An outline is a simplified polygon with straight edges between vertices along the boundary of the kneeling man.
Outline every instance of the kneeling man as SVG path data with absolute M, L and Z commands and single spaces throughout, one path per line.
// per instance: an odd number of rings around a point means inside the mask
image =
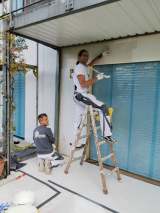
M 40 172 L 44 172 L 49 175 L 51 174 L 51 170 L 53 170 L 63 165 L 65 161 L 64 159 L 58 152 L 54 151 L 55 143 L 55 139 L 53 134 L 50 128 L 47 127 L 49 124 L 48 116 L 44 113 L 38 116 L 38 121 L 39 119 L 40 126 L 36 127 L 33 133 L 33 139 L 35 143 L 36 147 L 38 160 L 39 170 Z

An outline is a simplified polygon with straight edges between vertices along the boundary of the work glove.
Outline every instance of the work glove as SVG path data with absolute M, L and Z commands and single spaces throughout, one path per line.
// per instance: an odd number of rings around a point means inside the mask
M 102 53 L 103 56 L 108 55 L 109 55 L 110 51 L 109 49 L 103 52 Z
M 101 73 L 96 76 L 98 79 L 99 80 L 103 79 L 104 78 L 103 74 L 105 73 Z

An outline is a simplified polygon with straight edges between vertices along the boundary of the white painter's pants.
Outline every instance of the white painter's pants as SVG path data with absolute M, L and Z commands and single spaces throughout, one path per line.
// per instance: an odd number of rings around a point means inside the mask
M 99 112 L 101 129 L 102 136 L 106 137 L 107 136 L 111 136 L 112 134 L 111 129 L 110 118 L 108 108 L 103 102 L 97 100 L 95 96 L 91 94 L 85 93 L 75 93 L 73 98 L 76 103 L 75 113 L 74 124 L 73 142 L 73 144 L 74 144 L 78 130 L 80 125 L 85 108 L 88 105 L 92 105 L 94 110 Z
M 40 157 L 41 158 L 50 160 L 51 164 L 52 164 L 51 169 L 52 170 L 53 170 L 63 165 L 65 161 L 64 159 L 58 152 L 54 151 L 52 153 L 43 155 L 37 155 L 38 159 L 38 166 L 39 164 Z

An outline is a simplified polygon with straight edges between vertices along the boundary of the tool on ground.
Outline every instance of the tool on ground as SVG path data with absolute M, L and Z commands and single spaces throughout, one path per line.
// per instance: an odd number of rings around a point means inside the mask
M 113 147 L 113 145 L 110 141 L 104 140 L 100 142 L 98 140 L 97 130 L 101 129 L 101 127 L 100 126 L 96 127 L 95 120 L 95 119 L 99 113 L 94 111 L 93 112 L 93 108 L 90 104 L 90 106 L 86 106 L 78 132 L 76 138 L 70 157 L 65 170 L 65 174 L 67 174 L 71 163 L 72 163 L 80 159 L 81 159 L 80 164 L 81 165 L 83 165 L 83 163 L 87 149 L 91 136 L 92 130 L 93 130 L 95 142 L 97 153 L 100 170 L 101 177 L 103 188 L 103 190 L 104 194 L 108 194 L 105 178 L 109 176 L 115 172 L 117 173 L 117 177 L 119 182 L 121 182 L 121 179 L 118 166 L 117 163 Z M 115 168 L 108 173 L 106 174 L 104 174 L 103 167 L 103 162 L 110 158 L 111 158 L 112 156 Z M 102 158 L 101 155 L 100 150 L 100 146 L 108 143 L 109 143 L 111 154 Z M 81 150 L 79 149 L 84 149 L 82 156 L 79 157 L 72 160 L 75 151 Z M 84 147 L 76 148 L 77 146 L 78 141 L 83 138 L 86 138 L 86 143 Z M 86 135 L 81 136 L 82 128 L 87 126 L 91 127 L 90 128 L 89 133 Z M 87 124 L 84 124 L 88 113 L 91 117 L 91 123 Z M 111 110 L 111 114 L 113 111 L 114 110 Z
M 96 72 L 100 74 L 102 74 L 102 73 L 93 68 L 89 66 L 89 68 Z M 110 75 L 108 75 L 108 76 L 103 74 L 104 78 L 110 78 Z
M 0 187 L 1 187 L 9 183 L 22 177 L 26 175 L 26 173 L 25 173 L 21 175 L 10 180 L 9 180 L 3 184 L 0 185 Z
M 11 204 L 11 202 L 7 203 L 9 202 L 5 203 L 0 203 L 0 213 L 4 212 L 8 209 Z

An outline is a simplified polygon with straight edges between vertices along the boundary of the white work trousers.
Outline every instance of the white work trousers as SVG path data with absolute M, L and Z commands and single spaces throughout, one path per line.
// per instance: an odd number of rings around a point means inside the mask
M 102 136 L 106 137 L 107 136 L 111 136 L 112 134 L 111 129 L 110 118 L 109 113 L 105 114 L 103 109 L 106 108 L 108 112 L 108 107 L 102 102 L 97 100 L 95 96 L 91 94 L 87 93 L 80 93 L 81 97 L 79 98 L 78 96 L 80 95 L 75 94 L 73 98 L 76 103 L 75 111 L 74 126 L 73 140 L 73 144 L 74 144 L 78 130 L 80 125 L 85 108 L 88 105 L 92 105 L 94 110 L 99 112 L 100 122 Z
M 53 170 L 63 165 L 65 161 L 64 159 L 58 152 L 54 151 L 52 153 L 43 155 L 37 155 L 38 159 L 38 166 L 39 164 L 40 157 L 41 158 L 50 160 L 52 167 L 51 165 L 51 170 Z

